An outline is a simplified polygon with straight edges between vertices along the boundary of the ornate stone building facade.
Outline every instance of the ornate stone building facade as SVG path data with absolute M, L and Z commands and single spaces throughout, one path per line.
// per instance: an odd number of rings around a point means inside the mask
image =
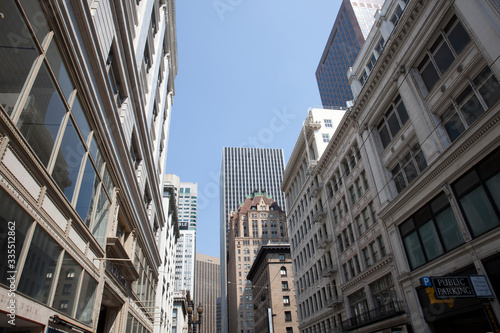
M 0 180 L 0 246 L 3 254 L 12 249 L 12 258 L 4 257 L 0 263 L 0 312 L 15 315 L 15 324 L 1 321 L 2 331 L 9 332 L 13 329 L 35 332 L 153 332 L 155 326 L 165 330 L 172 324 L 167 293 L 161 296 L 168 301 L 155 310 L 155 302 L 158 297 L 159 270 L 165 270 L 159 243 L 174 242 L 179 229 L 169 211 L 165 212 L 162 203 L 164 165 L 177 62 L 174 1 L 112 1 L 28 1 L 7 0 L 2 2 L 0 24 Z

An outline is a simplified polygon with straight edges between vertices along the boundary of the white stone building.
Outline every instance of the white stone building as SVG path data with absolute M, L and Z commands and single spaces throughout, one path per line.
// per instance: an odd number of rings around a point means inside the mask
M 298 198 L 304 201 L 304 210 L 300 201 L 291 208 L 288 215 L 291 233 L 292 254 L 294 245 L 299 249 L 294 265 L 306 277 L 298 281 L 299 299 L 307 299 L 299 311 L 301 332 L 357 331 L 362 332 L 400 331 L 405 332 L 488 332 L 494 330 L 489 319 L 500 314 L 496 295 L 499 291 L 498 250 L 500 231 L 500 175 L 500 130 L 498 123 L 500 104 L 500 35 L 500 9 L 496 1 L 458 1 L 387 0 L 377 16 L 375 24 L 348 75 L 354 97 L 353 103 L 328 146 L 309 176 L 300 180 Z M 423 277 L 459 276 L 466 280 L 478 275 L 491 287 L 491 295 L 481 298 L 475 290 L 466 298 L 453 296 L 453 308 L 442 300 L 432 304 L 437 289 L 425 289 Z M 314 240 L 314 233 L 324 226 L 332 237 L 328 246 L 333 262 L 332 269 L 316 263 L 316 258 L 324 255 L 321 243 Z M 315 216 L 314 206 L 321 199 L 326 213 L 322 220 L 309 228 L 302 215 Z M 292 194 L 292 180 L 298 182 L 298 166 L 288 165 L 295 171 L 283 185 L 287 197 Z M 305 192 L 317 176 L 320 191 Z

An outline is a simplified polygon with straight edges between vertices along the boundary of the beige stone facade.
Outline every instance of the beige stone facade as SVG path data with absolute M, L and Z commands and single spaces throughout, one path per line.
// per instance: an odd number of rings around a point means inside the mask
M 252 284 L 246 277 L 257 255 L 260 246 L 272 243 L 288 243 L 286 217 L 284 212 L 271 197 L 263 193 L 256 193 L 249 196 L 231 216 L 231 222 L 229 234 L 228 271 L 228 298 L 229 332 L 248 332 L 254 332 L 253 321 L 253 305 Z
M 254 320 L 254 331 L 264 333 L 271 332 L 280 332 L 289 333 L 298 332 L 298 325 L 297 310 L 295 298 L 295 290 L 292 271 L 292 264 L 289 244 L 262 245 L 247 277 L 252 283 L 253 306 Z

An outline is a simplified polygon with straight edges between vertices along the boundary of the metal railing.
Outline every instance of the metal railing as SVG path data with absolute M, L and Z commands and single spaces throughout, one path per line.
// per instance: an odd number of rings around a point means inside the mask
M 404 309 L 404 305 L 402 301 L 392 301 L 377 308 L 368 311 L 350 318 L 342 322 L 342 327 L 344 330 L 348 330 L 357 328 L 363 326 L 389 318 L 405 313 Z

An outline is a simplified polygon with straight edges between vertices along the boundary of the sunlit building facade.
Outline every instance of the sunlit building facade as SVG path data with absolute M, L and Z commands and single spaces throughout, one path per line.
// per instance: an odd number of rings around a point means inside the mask
M 196 305 L 200 304 L 203 306 L 202 323 L 199 333 L 217 333 L 217 301 L 220 297 L 220 258 L 198 253 L 196 254 L 195 273 L 195 288 L 194 301 Z
M 88 1 L 78 2 L 5 0 L 0 6 L 0 216 L 0 247 L 5 254 L 10 249 L 13 256 L 0 261 L 0 293 L 2 318 L 15 312 L 15 322 L 2 321 L 0 330 L 8 332 L 13 329 L 34 332 L 96 332 L 153 332 L 156 325 L 166 327 L 170 317 L 154 311 L 162 256 L 159 251 L 162 236 L 168 242 L 174 241 L 175 225 L 167 223 L 162 199 L 167 139 L 177 70 L 177 58 L 174 1 Z M 15 301 L 15 310 L 8 308 Z M 16 289 L 15 297 L 9 296 Z

